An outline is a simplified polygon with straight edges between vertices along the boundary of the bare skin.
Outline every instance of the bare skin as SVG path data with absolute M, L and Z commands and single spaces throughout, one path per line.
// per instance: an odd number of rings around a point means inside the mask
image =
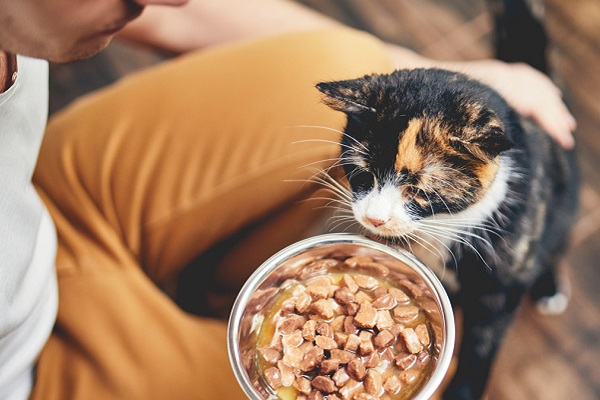
M 149 43 L 157 47 L 177 53 L 218 45 L 227 41 L 260 37 L 294 31 L 340 26 L 340 23 L 292 1 L 286 0 L 221 0 L 217 1 L 191 0 L 186 6 L 175 8 L 148 8 L 141 17 L 129 24 L 120 34 L 123 38 Z M 520 113 L 535 120 L 559 143 L 567 149 L 574 146 L 573 132 L 576 127 L 575 120 L 563 102 L 561 91 L 547 76 L 524 64 L 509 64 L 495 60 L 483 60 L 463 62 L 445 62 L 425 58 L 405 48 L 388 43 L 389 54 L 396 68 L 427 67 L 439 67 L 469 74 L 494 88 Z
M 7 88 L 7 76 L 12 76 L 11 68 L 6 60 L 11 58 L 10 54 L 21 54 L 58 62 L 66 62 L 91 56 L 101 50 L 121 31 L 123 37 L 178 53 L 195 50 L 239 39 L 265 36 L 294 31 L 339 26 L 339 23 L 290 0 L 163 0 L 0 0 L 0 48 L 6 56 L 0 60 L 0 90 Z M 390 56 L 397 68 L 436 66 L 468 73 L 495 88 L 521 113 L 534 119 L 564 147 L 572 147 L 574 143 L 572 132 L 576 126 L 574 119 L 563 102 L 560 91 L 546 76 L 525 65 L 504 63 L 492 60 L 449 63 L 424 58 L 407 49 L 388 44 Z M 151 7 L 147 6 L 176 6 L 172 7 Z
M 2 93 L 9 89 L 13 84 L 16 78 L 17 68 L 16 56 L 10 53 L 7 53 L 3 51 L 0 51 L 0 93 Z

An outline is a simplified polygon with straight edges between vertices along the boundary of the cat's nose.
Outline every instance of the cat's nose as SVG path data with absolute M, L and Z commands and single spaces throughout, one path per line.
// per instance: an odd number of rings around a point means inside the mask
M 378 227 L 386 223 L 387 221 L 377 218 L 370 217 L 366 217 L 366 218 L 370 224 L 371 224 L 375 227 Z

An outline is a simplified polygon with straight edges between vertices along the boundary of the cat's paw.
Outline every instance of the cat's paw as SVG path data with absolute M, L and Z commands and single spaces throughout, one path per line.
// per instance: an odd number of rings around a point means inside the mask
M 565 312 L 568 307 L 570 301 L 571 293 L 570 281 L 568 277 L 565 273 L 560 273 L 555 275 L 554 274 L 555 284 L 555 288 L 554 293 L 547 295 L 543 295 L 533 299 L 535 304 L 536 310 L 542 315 L 559 315 Z
M 553 296 L 547 297 L 543 297 L 537 300 L 535 304 L 538 312 L 543 315 L 559 315 L 563 313 L 567 309 L 570 299 L 567 293 L 559 292 Z

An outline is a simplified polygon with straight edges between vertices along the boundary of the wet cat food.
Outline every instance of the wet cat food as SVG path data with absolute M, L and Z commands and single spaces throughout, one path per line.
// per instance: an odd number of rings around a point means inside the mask
M 293 399 L 308 400 L 342 400 L 409 399 L 422 387 L 437 364 L 442 334 L 438 325 L 432 323 L 430 314 L 438 312 L 428 293 L 428 288 L 390 270 L 384 265 L 367 256 L 343 258 L 307 259 L 298 275 L 283 282 L 278 293 L 266 306 L 264 316 L 257 331 L 255 359 L 259 373 L 271 394 L 283 400 Z

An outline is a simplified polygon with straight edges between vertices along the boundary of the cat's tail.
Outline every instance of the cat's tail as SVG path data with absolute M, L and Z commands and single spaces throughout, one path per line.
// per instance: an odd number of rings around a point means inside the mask
M 548 45 L 548 38 L 544 22 L 544 6 L 542 1 L 538 0 L 487 0 L 494 19 L 494 45 L 497 59 L 508 62 L 524 62 L 548 75 L 549 69 L 547 53 Z

